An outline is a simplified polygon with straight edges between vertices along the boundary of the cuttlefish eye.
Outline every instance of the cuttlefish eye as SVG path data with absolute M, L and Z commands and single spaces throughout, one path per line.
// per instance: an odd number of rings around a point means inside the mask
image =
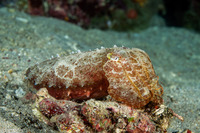
M 109 53 L 108 52 L 107 57 L 109 60 L 118 61 L 119 59 L 119 57 L 118 56 L 114 56 L 113 53 Z
M 114 57 L 113 59 L 114 61 L 118 61 L 119 59 L 119 57 Z

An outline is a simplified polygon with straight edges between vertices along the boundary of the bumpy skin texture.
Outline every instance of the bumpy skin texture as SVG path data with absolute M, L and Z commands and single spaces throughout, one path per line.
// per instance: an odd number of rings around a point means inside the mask
M 89 52 L 73 54 L 68 56 L 61 57 L 48 60 L 29 68 L 26 73 L 27 78 L 28 82 L 32 85 L 37 89 L 44 87 L 48 89 L 50 95 L 58 99 L 64 99 L 69 100 L 73 99 L 78 100 L 83 100 L 91 98 L 100 98 L 105 96 L 109 94 L 115 99 L 131 106 L 135 108 L 140 108 L 142 107 L 151 101 L 157 103 L 161 103 L 162 99 L 163 88 L 158 82 L 158 78 L 155 73 L 149 57 L 145 52 L 139 49 L 135 48 L 131 49 L 120 47 L 116 47 L 114 48 L 110 48 L 97 50 Z
M 158 78 L 156 75 L 150 60 L 149 56 L 143 51 L 139 49 L 133 48 L 135 49 L 130 49 L 122 50 L 118 52 L 114 52 L 109 55 L 110 60 L 107 61 L 104 65 L 103 69 L 109 82 L 108 93 L 114 98 L 118 101 L 121 101 L 136 108 L 139 108 L 145 105 L 151 101 L 158 103 L 162 101 L 160 96 L 161 96 L 163 92 L 163 88 L 162 87 L 158 82 Z

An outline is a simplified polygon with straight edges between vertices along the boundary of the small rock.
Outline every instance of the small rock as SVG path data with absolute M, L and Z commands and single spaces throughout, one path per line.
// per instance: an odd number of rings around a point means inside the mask
M 9 100 L 11 99 L 11 95 L 10 94 L 6 94 L 6 97 L 5 98 Z
M 21 98 L 25 95 L 25 92 L 20 86 L 15 92 L 16 97 Z

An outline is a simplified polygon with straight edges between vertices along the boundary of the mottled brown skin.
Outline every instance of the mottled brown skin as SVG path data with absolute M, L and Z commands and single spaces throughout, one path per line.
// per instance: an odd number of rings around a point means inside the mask
M 156 75 L 150 60 L 147 54 L 143 51 L 135 48 L 131 49 L 119 47 L 114 48 L 102 49 L 89 52 L 73 54 L 68 56 L 61 57 L 48 60 L 36 65 L 29 68 L 26 73 L 27 80 L 34 88 L 39 89 L 43 87 L 47 87 L 49 94 L 58 99 L 75 100 L 84 100 L 92 98 L 101 98 L 107 95 L 111 95 L 115 100 L 120 101 L 131 106 L 135 108 L 140 108 L 144 106 L 151 101 L 160 104 L 162 100 L 161 95 L 162 97 L 163 90 L 162 86 L 158 82 L 158 78 Z
M 71 100 L 71 99 L 78 100 L 83 100 L 91 98 L 101 98 L 107 95 L 108 95 L 107 89 L 109 84 L 103 70 L 103 64 L 108 60 L 106 56 L 107 55 L 104 51 L 100 50 L 93 52 L 86 53 L 82 53 L 70 55 L 66 57 L 55 58 L 41 63 L 31 67 L 26 71 L 27 80 L 34 88 L 39 89 L 43 87 L 47 88 L 49 92 L 49 94 L 58 99 L 62 99 Z M 63 64 L 66 64 L 66 66 L 55 64 L 60 61 L 62 62 L 62 60 L 68 60 Z M 77 67 L 73 68 L 74 72 L 70 71 L 72 69 L 67 65 L 75 66 Z M 68 79 L 64 79 L 65 77 L 66 76 L 72 79 L 69 83 Z M 92 55 L 96 55 L 93 59 L 89 56 L 94 56 Z M 67 69 L 71 69 L 68 72 Z M 64 76 L 64 78 L 59 77 Z M 56 66 L 56 68 L 52 67 Z M 66 80 L 68 83 L 67 83 L 65 82 Z
M 139 49 L 127 49 L 126 52 L 111 53 L 109 56 L 110 60 L 109 60 L 105 63 L 103 68 L 106 74 L 106 76 L 109 82 L 108 92 L 115 100 L 120 101 L 135 108 L 140 108 L 144 106 L 151 101 L 152 101 L 159 104 L 163 101 L 161 97 L 163 93 L 163 89 L 162 87 L 158 82 L 158 78 L 156 75 L 150 60 L 149 56 L 143 51 Z

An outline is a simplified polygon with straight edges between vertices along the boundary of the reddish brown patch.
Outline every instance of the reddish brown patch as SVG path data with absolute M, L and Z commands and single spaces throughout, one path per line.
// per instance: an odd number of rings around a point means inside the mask
M 65 111 L 59 106 L 58 105 L 54 100 L 50 99 L 47 99 L 47 98 L 43 100 L 39 103 L 40 112 L 41 110 L 42 114 L 48 118 L 52 118 L 50 117 L 61 114 Z
M 127 17 L 130 19 L 136 19 L 137 17 L 137 13 L 135 9 L 130 9 L 127 13 Z
M 188 129 L 187 128 L 187 133 L 192 133 L 192 131 Z
M 69 68 L 63 65 L 61 67 L 60 65 L 57 69 L 57 74 L 62 77 L 62 76 L 66 74 L 66 73 L 69 69 Z
M 73 77 L 73 72 L 71 70 L 67 72 L 67 73 L 64 77 L 72 79 Z

